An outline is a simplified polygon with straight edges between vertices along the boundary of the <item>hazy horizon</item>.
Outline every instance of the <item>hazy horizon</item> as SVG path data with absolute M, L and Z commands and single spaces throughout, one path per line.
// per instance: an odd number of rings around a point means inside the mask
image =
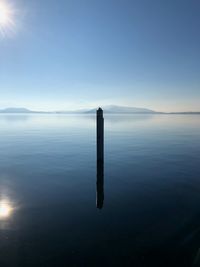
M 45 108 L 37 109 L 32 109 L 28 107 L 24 106 L 16 106 L 10 107 L 12 106 L 6 107 L 4 108 L 0 107 L 0 112 L 6 110 L 13 109 L 24 109 L 28 111 L 35 112 L 67 112 L 90 111 L 94 109 L 98 109 L 98 107 L 100 107 L 107 110 L 107 109 L 112 107 L 114 111 L 115 108 L 122 108 L 127 109 L 125 108 L 142 109 L 147 110 L 157 113 L 179 113 L 196 113 L 194 112 L 200 113 L 200 109 L 193 111 L 189 110 L 185 110 L 173 111 L 174 110 L 168 111 L 163 111 L 152 109 L 150 109 L 146 107 L 140 107 L 126 106 L 111 104 L 110 105 L 100 106 L 101 105 L 86 107 L 78 107 L 75 109 L 70 109 L 66 107 L 65 109 L 43 109 Z

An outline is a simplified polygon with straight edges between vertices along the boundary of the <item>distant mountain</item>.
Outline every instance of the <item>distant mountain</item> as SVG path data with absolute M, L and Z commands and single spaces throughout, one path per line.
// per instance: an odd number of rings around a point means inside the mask
M 88 109 L 83 109 L 71 111 L 60 111 L 48 112 L 34 111 L 24 108 L 16 108 L 10 107 L 12 108 L 8 108 L 0 110 L 0 113 L 24 113 L 28 114 L 32 113 L 36 113 L 55 114 L 92 114 L 96 113 L 96 108 L 94 109 L 86 110 Z M 104 111 L 104 113 L 115 114 L 121 114 L 119 113 L 125 114 L 136 113 L 145 114 L 149 114 L 156 113 L 155 111 L 148 109 L 143 108 L 127 107 L 112 105 L 108 106 L 106 106 L 102 107 Z
M 34 111 L 29 110 L 25 108 L 8 108 L 0 110 L 0 113 L 34 113 Z
M 96 113 L 97 108 L 88 110 L 87 109 L 83 109 L 71 111 L 57 111 L 51 112 L 37 111 L 33 111 L 26 108 L 8 108 L 0 110 L 0 113 L 27 113 L 36 113 L 55 114 L 91 114 Z M 148 114 L 157 113 L 154 111 L 149 109 L 143 108 L 126 107 L 110 105 L 110 106 L 102 106 L 104 113 L 108 113 L 113 114 L 113 113 L 120 114 L 130 114 L 137 113 Z
M 18 108 L 10 107 L 12 108 L 8 108 L 2 109 L 1 108 L 0 113 L 17 113 L 30 114 L 34 113 L 35 115 L 35 113 L 46 114 L 80 114 L 85 113 L 89 110 L 85 109 L 83 109 L 71 111 L 33 111 L 26 108 Z
M 104 113 L 117 114 L 132 114 L 130 113 L 139 114 L 146 114 L 159 113 L 152 110 L 144 108 L 128 107 L 112 105 L 108 106 L 101 107 L 103 108 Z M 96 109 L 92 109 L 86 112 L 87 113 L 95 113 L 96 111 Z
M 17 114 L 15 113 L 20 114 L 20 113 L 23 114 L 30 114 L 35 113 L 33 114 L 38 113 L 46 114 L 53 113 L 55 112 L 50 112 L 38 111 L 34 111 L 24 108 L 16 108 L 10 107 L 12 108 L 8 108 L 2 109 L 1 108 L 0 113 L 12 113 L 10 114 L 14 113 Z
M 143 108 L 129 107 L 120 106 L 114 105 L 111 105 L 107 106 L 102 106 L 104 113 L 111 114 L 181 114 L 185 115 L 190 114 L 195 114 L 200 115 L 200 112 L 170 112 L 172 113 L 157 112 L 150 109 Z M 21 114 L 19 113 L 26 114 L 32 114 L 30 113 L 39 114 L 95 114 L 97 109 L 98 108 L 87 110 L 88 109 L 83 109 L 71 111 L 52 111 L 48 112 L 40 111 L 33 111 L 26 108 L 18 108 L 11 107 L 11 108 L 0 109 L 0 114 L 3 113 L 14 113 Z

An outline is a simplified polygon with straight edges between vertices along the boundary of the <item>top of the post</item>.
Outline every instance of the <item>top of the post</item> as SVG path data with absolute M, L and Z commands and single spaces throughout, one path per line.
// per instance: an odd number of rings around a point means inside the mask
M 102 108 L 99 107 L 97 111 L 97 116 L 103 116 L 103 112 Z

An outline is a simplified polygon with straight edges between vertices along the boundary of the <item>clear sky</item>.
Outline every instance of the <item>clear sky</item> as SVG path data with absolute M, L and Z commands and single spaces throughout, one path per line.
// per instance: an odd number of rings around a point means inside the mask
M 200 0 L 59 0 L 0 0 L 0 9 L 2 1 L 12 9 L 12 23 L 4 27 L 0 34 L 0 108 L 13 106 L 17 107 L 21 106 L 33 109 L 52 110 L 75 109 L 110 104 L 150 108 L 159 111 L 191 111 L 200 110 Z

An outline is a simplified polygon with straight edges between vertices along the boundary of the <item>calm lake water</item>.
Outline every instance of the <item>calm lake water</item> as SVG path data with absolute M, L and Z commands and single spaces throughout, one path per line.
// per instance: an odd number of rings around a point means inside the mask
M 81 267 L 94 266 L 160 266 L 200 266 L 200 115 L 105 115 L 105 151 L 104 174 L 104 201 L 102 209 L 96 209 L 96 128 L 95 115 L 0 115 L 0 267 L 55 267 L 76 266 Z

